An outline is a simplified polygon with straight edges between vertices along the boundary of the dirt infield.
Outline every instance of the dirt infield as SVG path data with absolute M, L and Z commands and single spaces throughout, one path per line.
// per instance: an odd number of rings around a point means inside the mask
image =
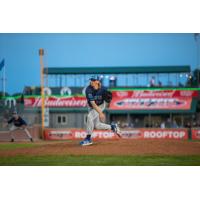
M 133 140 L 122 139 L 118 140 L 113 141 L 109 140 L 99 141 L 95 141 L 93 145 L 89 146 L 84 146 L 86 147 L 79 146 L 79 141 L 38 141 L 34 143 L 27 142 L 25 147 L 5 149 L 1 149 L 0 153 L 0 157 L 8 156 L 25 155 L 41 156 L 44 155 L 186 155 L 200 155 L 200 141 L 195 141 L 173 140 Z M 2 142 L 0 145 L 8 143 Z M 22 144 L 20 142 L 12 144 Z

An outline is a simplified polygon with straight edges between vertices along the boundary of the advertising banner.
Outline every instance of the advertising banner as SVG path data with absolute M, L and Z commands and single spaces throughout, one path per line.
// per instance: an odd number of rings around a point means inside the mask
M 198 92 L 196 91 L 180 90 L 139 90 L 137 91 L 113 91 L 113 99 L 110 105 L 109 109 L 114 110 L 170 110 L 182 110 L 187 110 L 191 109 L 192 98 L 198 96 Z
M 122 130 L 121 133 L 123 139 L 188 139 L 188 130 L 186 129 L 144 129 L 140 128 L 142 129 L 132 129 Z M 85 130 L 79 129 L 46 129 L 45 132 L 45 139 L 50 140 L 66 140 L 83 139 L 85 138 L 87 134 Z M 119 139 L 119 137 L 111 131 L 109 131 L 95 130 L 92 136 L 93 140 L 104 139 Z
M 113 97 L 116 98 L 169 98 L 182 97 L 186 98 L 190 97 L 197 97 L 198 95 L 198 91 L 191 90 L 193 91 L 187 90 L 130 90 L 132 91 L 127 90 L 123 91 L 122 90 L 120 91 L 112 91 Z
M 200 129 L 192 129 L 192 139 L 196 140 L 200 140 Z
M 45 132 L 45 139 L 50 140 L 64 140 L 71 139 L 69 140 L 79 139 L 83 139 L 85 138 L 87 134 L 85 130 L 81 129 L 46 129 Z M 119 138 L 111 131 L 94 131 L 92 137 L 94 139 L 114 139 Z
M 191 110 L 192 98 L 198 96 L 198 91 L 182 90 L 130 90 L 132 91 L 127 90 L 123 91 L 112 91 L 113 96 L 113 100 L 111 101 L 109 109 L 114 110 L 168 110 L 169 108 L 172 110 Z M 85 96 L 71 96 L 67 97 L 57 96 L 50 96 L 45 98 L 45 107 L 64 107 L 68 108 L 73 107 L 87 107 L 87 101 Z M 25 107 L 33 108 L 37 107 L 41 107 L 42 99 L 38 96 L 29 96 L 31 97 L 26 96 L 24 99 L 24 103 Z
M 69 97 L 60 97 L 52 96 L 50 97 L 46 97 L 45 100 L 45 106 L 48 107 L 85 107 L 87 104 L 86 98 L 84 97 L 79 96 Z M 31 97 L 29 98 L 25 98 L 24 101 L 25 107 L 41 107 L 42 101 L 43 100 L 39 97 Z
M 188 130 L 186 129 L 148 129 L 150 130 L 146 129 L 142 129 L 143 137 L 145 139 L 188 139 Z
M 111 103 L 109 109 L 114 110 L 170 110 L 190 110 L 191 108 L 192 98 L 114 98 Z

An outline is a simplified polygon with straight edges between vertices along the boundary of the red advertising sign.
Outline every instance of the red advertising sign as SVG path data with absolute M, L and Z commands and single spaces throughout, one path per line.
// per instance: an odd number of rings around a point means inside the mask
M 138 90 L 130 91 L 112 91 L 113 99 L 111 103 L 109 108 L 113 110 L 121 110 L 119 109 L 127 110 L 155 110 L 157 109 L 168 110 L 169 108 L 173 110 L 189 110 L 191 107 L 192 98 L 198 96 L 198 91 L 178 90 Z M 45 98 L 45 106 L 50 107 L 87 107 L 87 99 L 83 96 L 79 96 L 61 97 L 51 96 Z M 42 101 L 41 97 L 25 97 L 24 100 L 25 107 L 41 107 Z
M 192 139 L 196 140 L 200 140 L 200 129 L 192 129 Z
M 113 99 L 111 103 L 109 108 L 113 110 L 166 110 L 170 109 L 173 110 L 187 110 L 191 109 L 192 97 L 197 97 L 199 92 L 195 91 L 183 90 L 139 90 L 137 91 L 113 91 Z
M 53 96 L 45 98 L 45 106 L 50 107 L 85 107 L 87 104 L 86 98 L 84 97 L 75 97 L 77 96 L 71 97 L 58 97 Z M 24 103 L 26 107 L 41 107 L 42 101 L 43 100 L 39 97 L 32 97 L 28 98 L 25 98 L 24 101 L 26 103 Z
M 132 129 L 122 130 L 121 132 L 122 138 L 127 139 L 188 139 L 188 133 L 187 129 L 144 129 L 140 128 L 142 129 Z M 79 129 L 46 129 L 45 132 L 45 139 L 50 140 L 66 140 L 83 139 L 85 138 L 87 134 L 85 130 Z M 104 139 L 118 139 L 118 136 L 111 131 L 97 130 L 95 130 L 92 136 L 93 140 Z
M 81 129 L 46 129 L 45 132 L 45 139 L 50 140 L 62 140 L 72 139 L 70 140 L 79 139 L 84 139 L 86 137 L 87 133 L 85 130 Z M 115 139 L 119 137 L 111 131 L 104 131 L 101 130 L 97 131 L 97 130 L 93 132 L 92 138 L 95 139 Z
M 189 110 L 191 107 L 192 98 L 114 98 L 111 103 L 109 109 L 116 110 L 170 110 Z
M 146 139 L 188 139 L 188 130 L 186 129 L 152 129 L 146 130 L 148 129 L 144 129 L 140 130 L 143 132 L 143 138 Z
M 114 98 L 172 98 L 179 97 L 188 98 L 197 97 L 198 95 L 198 91 L 182 90 L 137 90 L 131 91 L 125 90 L 127 91 L 112 91 L 113 97 Z

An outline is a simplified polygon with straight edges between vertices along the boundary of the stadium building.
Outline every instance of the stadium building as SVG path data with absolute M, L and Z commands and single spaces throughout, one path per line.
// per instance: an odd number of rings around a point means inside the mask
M 86 87 L 89 83 L 89 79 L 92 74 L 100 75 L 102 84 L 110 89 L 113 94 L 113 100 L 105 111 L 109 122 L 113 121 L 118 122 L 121 128 L 139 128 L 146 127 L 161 128 L 159 127 L 168 128 L 195 127 L 200 127 L 199 107 L 200 108 L 199 93 L 198 89 L 192 88 L 192 84 L 193 78 L 190 66 L 156 66 L 140 67 L 123 66 L 119 67 L 81 67 L 49 68 L 44 68 L 45 80 L 45 126 L 51 128 L 85 128 L 87 117 L 87 104 L 84 92 Z M 22 96 L 9 97 L 5 99 L 5 104 L 9 110 L 16 109 L 25 117 L 30 124 L 37 124 L 41 123 L 41 104 L 40 87 L 29 87 L 25 87 Z

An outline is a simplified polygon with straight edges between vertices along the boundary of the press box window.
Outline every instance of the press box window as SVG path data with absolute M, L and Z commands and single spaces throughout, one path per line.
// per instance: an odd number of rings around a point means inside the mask
M 57 118 L 57 123 L 60 124 L 67 124 L 67 119 L 65 115 L 59 115 Z

